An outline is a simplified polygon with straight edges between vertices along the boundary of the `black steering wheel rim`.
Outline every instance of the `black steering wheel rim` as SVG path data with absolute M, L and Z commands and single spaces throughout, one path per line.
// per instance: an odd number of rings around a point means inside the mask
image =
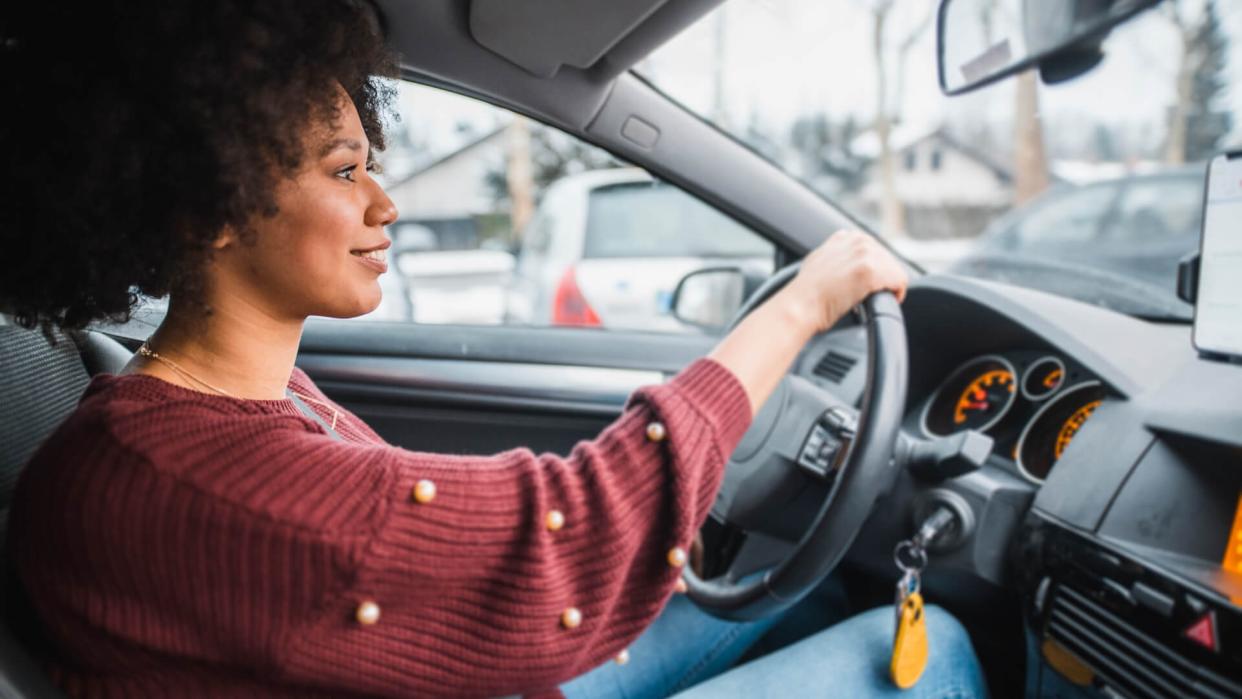
M 787 558 L 761 575 L 739 581 L 717 579 L 703 580 L 688 565 L 684 573 L 688 596 L 702 608 L 716 616 L 736 620 L 752 620 L 772 615 L 794 604 L 824 579 L 837 565 L 857 535 L 879 496 L 889 488 L 899 467 L 894 458 L 894 450 L 904 411 L 908 372 L 908 352 L 903 314 L 897 300 L 890 292 L 878 292 L 866 298 L 858 308 L 867 338 L 867 375 L 859 419 L 848 457 L 836 476 L 819 512 Z M 749 297 L 731 323 L 730 328 L 786 285 L 800 270 L 800 262 L 779 270 Z

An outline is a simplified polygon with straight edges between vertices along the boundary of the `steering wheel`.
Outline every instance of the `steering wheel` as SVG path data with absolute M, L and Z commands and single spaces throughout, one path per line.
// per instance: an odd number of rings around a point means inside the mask
M 775 614 L 800 600 L 833 570 L 855 538 L 879 496 L 890 487 L 901 467 L 893 455 L 904 411 L 908 370 L 908 351 L 904 321 L 899 303 L 891 293 L 878 291 L 857 307 L 867 336 L 867 377 L 860 411 L 814 383 L 792 373 L 787 374 L 756 416 L 730 459 L 710 517 L 733 532 L 742 532 L 763 547 L 789 548 L 779 543 L 796 541 L 784 558 L 761 574 L 750 575 L 737 555 L 723 573 L 705 581 L 688 565 L 684 572 L 688 596 L 709 614 L 733 620 L 752 620 Z M 732 321 L 730 328 L 787 284 L 798 273 L 800 262 L 780 269 L 747 299 Z

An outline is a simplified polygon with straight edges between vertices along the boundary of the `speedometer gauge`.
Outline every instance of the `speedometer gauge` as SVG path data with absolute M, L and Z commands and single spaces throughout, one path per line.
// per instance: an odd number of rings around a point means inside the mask
M 925 409 L 922 422 L 924 431 L 930 436 L 945 436 L 964 430 L 986 431 L 997 424 L 1008 412 L 1014 401 L 1017 391 L 1016 375 L 1013 365 L 1003 357 L 990 355 L 971 360 L 957 369 L 939 388 Z
M 1031 480 L 1038 483 L 1043 481 L 1082 427 L 1101 404 L 1106 393 L 1100 382 L 1090 381 L 1069 388 L 1050 401 L 1035 415 L 1019 437 L 1017 448 L 1017 465 L 1022 474 Z

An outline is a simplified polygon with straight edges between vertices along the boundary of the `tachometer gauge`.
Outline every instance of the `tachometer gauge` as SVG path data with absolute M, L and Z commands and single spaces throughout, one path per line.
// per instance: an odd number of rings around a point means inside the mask
M 1022 382 L 1022 395 L 1030 401 L 1040 401 L 1052 395 L 1064 384 L 1066 376 L 1066 368 L 1063 362 L 1055 356 L 1045 356 L 1033 362 L 1027 369 Z
M 945 436 L 967 429 L 985 431 L 996 425 L 1006 414 L 1012 405 L 1017 393 L 1016 375 L 1013 365 L 1003 357 L 990 355 L 972 360 L 961 366 L 941 385 L 924 411 L 922 423 L 924 431 L 930 436 Z
M 1017 465 L 1022 474 L 1034 482 L 1041 483 L 1061 457 L 1072 440 L 1105 398 L 1105 390 L 1099 382 L 1090 381 L 1068 388 L 1041 408 L 1023 430 L 1017 445 Z
M 1102 403 L 1102 399 L 1096 399 L 1077 407 L 1075 411 L 1060 426 L 1053 448 L 1054 458 L 1059 459 L 1064 451 L 1078 431 L 1095 410 Z

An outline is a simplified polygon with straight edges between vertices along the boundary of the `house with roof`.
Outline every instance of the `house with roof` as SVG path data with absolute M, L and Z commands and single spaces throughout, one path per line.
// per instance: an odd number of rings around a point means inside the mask
M 894 130 L 891 145 L 895 161 L 894 177 L 897 196 L 904 206 L 906 231 L 910 237 L 923 240 L 973 237 L 979 234 L 989 221 L 1012 206 L 1015 180 L 1011 171 L 988 154 L 950 135 L 942 128 L 921 131 L 899 128 Z M 883 196 L 878 139 L 872 131 L 853 141 L 852 148 L 855 153 L 873 159 L 864 172 L 864 184 L 857 196 L 867 214 L 878 220 Z
M 480 226 L 505 212 L 498 212 L 494 192 L 489 186 L 491 173 L 504 171 L 506 128 L 502 126 L 473 138 L 460 146 L 414 170 L 411 174 L 385 189 L 398 209 L 400 218 L 392 227 L 394 237 L 399 237 L 403 228 L 418 226 L 435 234 L 437 248 L 443 250 L 470 249 L 478 247 L 481 234 Z

